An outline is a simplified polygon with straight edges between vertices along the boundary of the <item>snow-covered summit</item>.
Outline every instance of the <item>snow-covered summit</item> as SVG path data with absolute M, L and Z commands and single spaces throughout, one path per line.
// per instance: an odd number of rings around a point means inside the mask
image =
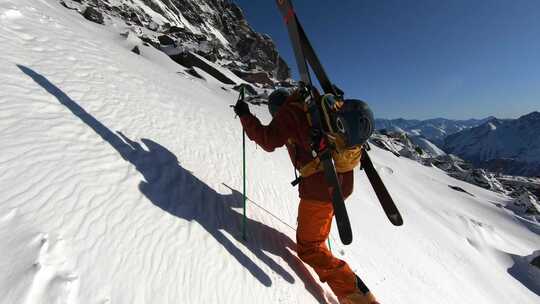
M 437 118 L 424 120 L 392 119 L 376 119 L 376 129 L 388 129 L 399 128 L 410 134 L 410 135 L 421 136 L 425 138 L 439 146 L 443 145 L 445 137 L 469 128 L 475 127 L 484 123 L 494 118 L 492 116 L 482 119 L 454 120 L 442 118 Z
M 477 165 L 508 174 L 535 176 L 540 176 L 540 112 L 533 112 L 517 119 L 511 120 L 506 120 L 492 119 L 482 125 L 448 136 L 445 140 L 445 151 L 456 154 L 472 162 Z

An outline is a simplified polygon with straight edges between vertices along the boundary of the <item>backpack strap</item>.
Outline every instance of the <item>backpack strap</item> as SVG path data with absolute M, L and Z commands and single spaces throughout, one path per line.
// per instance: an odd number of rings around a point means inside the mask
M 332 157 L 336 168 L 336 172 L 340 173 L 344 173 L 352 170 L 357 167 L 360 163 L 363 151 L 363 147 L 358 146 L 357 147 L 346 149 L 342 151 L 332 151 Z M 323 167 L 320 158 L 316 157 L 311 161 L 303 166 L 298 170 L 300 174 L 300 179 L 304 178 L 323 171 Z

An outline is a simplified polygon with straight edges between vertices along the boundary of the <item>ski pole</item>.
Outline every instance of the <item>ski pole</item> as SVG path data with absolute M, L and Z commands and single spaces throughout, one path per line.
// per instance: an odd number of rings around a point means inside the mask
M 243 175 L 243 208 L 242 231 L 242 239 L 247 242 L 247 228 L 246 203 L 247 199 L 246 190 L 246 152 L 245 143 L 246 133 L 243 128 L 242 146 L 243 168 L 242 167 Z M 245 87 L 243 84 L 240 88 L 240 93 L 237 102 L 245 102 Z M 235 107 L 232 104 L 231 107 Z
M 243 216 L 242 233 L 242 237 L 244 241 L 247 241 L 247 234 L 246 229 L 247 231 L 246 225 L 247 227 L 246 205 L 247 200 L 246 189 L 246 151 L 245 142 L 246 134 L 244 129 L 242 129 L 243 134 L 242 139 L 242 144 L 243 166 Z M 245 102 L 244 97 L 245 99 L 245 88 L 243 85 L 240 89 L 240 94 L 239 98 L 241 102 Z
M 245 130 L 243 130 L 243 138 L 242 142 L 243 150 L 243 229 L 242 227 L 243 232 L 242 233 L 244 241 L 247 241 L 246 228 L 247 223 L 246 210 L 246 163 L 245 142 L 245 136 L 246 138 Z

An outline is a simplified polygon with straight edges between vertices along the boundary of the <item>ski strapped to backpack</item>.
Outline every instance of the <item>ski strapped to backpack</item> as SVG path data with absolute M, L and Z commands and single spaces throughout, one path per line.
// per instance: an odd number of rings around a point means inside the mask
M 321 166 L 332 193 L 332 201 L 341 240 L 345 244 L 352 242 L 352 232 L 336 172 L 339 168 L 339 164 L 333 154 L 362 144 L 368 139 L 359 134 L 351 134 L 361 129 L 358 125 L 347 125 L 348 122 L 356 123 L 348 119 L 347 113 L 368 106 L 357 100 L 345 100 L 337 94 L 336 87 L 331 83 L 305 33 L 295 13 L 290 0 L 275 0 L 284 18 L 292 44 L 301 79 L 300 88 L 312 129 L 312 149 L 314 160 L 302 168 L 300 168 L 301 178 L 321 171 Z M 361 149 L 353 154 L 361 159 L 362 166 L 374 190 L 385 213 L 392 224 L 398 226 L 403 224 L 402 218 L 395 204 L 372 162 L 367 151 Z M 308 63 L 319 82 L 325 94 L 321 99 L 311 81 Z M 299 183 L 298 179 L 293 183 Z
M 350 244 L 352 241 L 352 232 L 350 223 L 345 206 L 344 199 L 341 188 L 334 165 L 332 161 L 331 152 L 321 121 L 320 112 L 316 100 L 318 94 L 312 85 L 306 60 L 304 54 L 302 44 L 306 44 L 301 39 L 299 25 L 289 0 L 277 0 L 277 3 L 284 17 L 292 43 L 302 81 L 300 85 L 299 91 L 311 121 L 311 146 L 313 157 L 319 159 L 322 164 L 324 175 L 329 187 L 336 221 L 341 241 L 345 244 Z M 326 93 L 334 93 L 332 85 L 330 88 L 324 88 Z M 328 89 L 332 90 L 327 92 Z

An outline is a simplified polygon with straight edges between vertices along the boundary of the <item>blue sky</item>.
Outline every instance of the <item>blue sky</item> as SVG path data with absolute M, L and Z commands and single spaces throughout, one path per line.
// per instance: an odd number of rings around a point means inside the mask
M 403 1 L 397 0 L 351 0 L 329 1 L 295 0 L 295 9 L 330 78 L 344 90 L 348 97 L 360 98 L 369 102 L 377 117 L 392 118 L 416 118 L 421 119 L 439 117 L 459 119 L 480 118 L 492 115 L 502 118 L 512 118 L 540 109 L 540 0 L 448 0 L 444 1 L 428 0 Z M 237 0 L 251 25 L 257 31 L 269 34 L 275 41 L 279 50 L 297 77 L 296 65 L 285 26 L 273 0 Z

